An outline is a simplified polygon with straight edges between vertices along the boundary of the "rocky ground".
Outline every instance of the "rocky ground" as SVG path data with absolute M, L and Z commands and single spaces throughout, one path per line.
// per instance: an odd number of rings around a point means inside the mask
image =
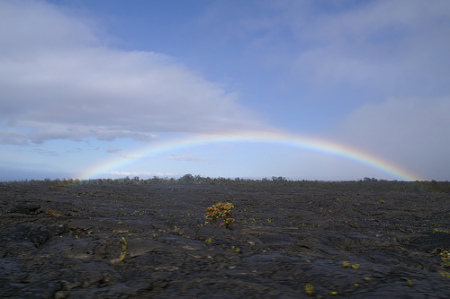
M 450 250 L 450 195 L 445 193 L 362 190 L 337 191 L 332 189 L 284 186 L 218 185 L 169 185 L 67 186 L 59 187 L 9 184 L 0 186 L 0 298 L 311 298 L 450 298 L 450 263 L 440 254 Z M 233 202 L 236 221 L 231 229 L 205 225 L 205 209 L 216 202 Z

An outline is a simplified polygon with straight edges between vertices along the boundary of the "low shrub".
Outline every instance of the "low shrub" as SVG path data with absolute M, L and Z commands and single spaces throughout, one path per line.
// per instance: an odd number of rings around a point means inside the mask
M 212 206 L 207 208 L 206 223 L 210 223 L 219 224 L 219 226 L 222 226 L 226 228 L 231 228 L 231 227 L 235 221 L 234 216 L 233 218 L 232 210 L 235 206 L 231 203 L 217 203 Z
M 48 215 L 50 215 L 54 217 L 60 217 L 63 215 L 57 212 L 58 211 L 48 209 L 45 213 Z
M 450 251 L 446 250 L 444 252 L 443 250 L 440 254 L 442 261 L 448 266 L 450 266 Z

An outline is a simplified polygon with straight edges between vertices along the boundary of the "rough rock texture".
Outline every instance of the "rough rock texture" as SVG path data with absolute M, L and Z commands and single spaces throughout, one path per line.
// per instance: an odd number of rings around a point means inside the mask
M 382 191 L 335 191 L 327 189 L 282 186 L 274 187 L 244 185 L 226 186 L 199 185 L 89 186 L 55 187 L 41 186 L 0 186 L 0 298 L 307 298 L 311 296 L 319 298 L 450 298 L 450 268 L 438 253 L 450 250 L 450 195 L 445 193 Z M 236 222 L 231 230 L 204 224 L 205 209 L 216 202 L 233 202 Z

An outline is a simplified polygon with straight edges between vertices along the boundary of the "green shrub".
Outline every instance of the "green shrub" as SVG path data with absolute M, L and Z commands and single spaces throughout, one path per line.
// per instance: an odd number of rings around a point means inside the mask
M 225 228 L 229 228 L 234 224 L 235 220 L 232 213 L 232 208 L 233 210 L 234 206 L 232 203 L 217 203 L 212 206 L 207 208 L 206 223 L 216 223 L 220 222 L 219 226 L 224 226 Z

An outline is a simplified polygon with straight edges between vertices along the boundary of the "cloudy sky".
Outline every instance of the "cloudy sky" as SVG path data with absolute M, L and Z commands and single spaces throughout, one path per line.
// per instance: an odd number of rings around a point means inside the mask
M 202 1 L 36 0 L 0 0 L 0 180 L 68 178 L 180 176 L 189 173 L 215 177 L 262 177 L 283 176 L 291 179 L 352 180 L 361 178 L 450 180 L 450 0 L 378 0 L 320 1 L 314 0 Z

